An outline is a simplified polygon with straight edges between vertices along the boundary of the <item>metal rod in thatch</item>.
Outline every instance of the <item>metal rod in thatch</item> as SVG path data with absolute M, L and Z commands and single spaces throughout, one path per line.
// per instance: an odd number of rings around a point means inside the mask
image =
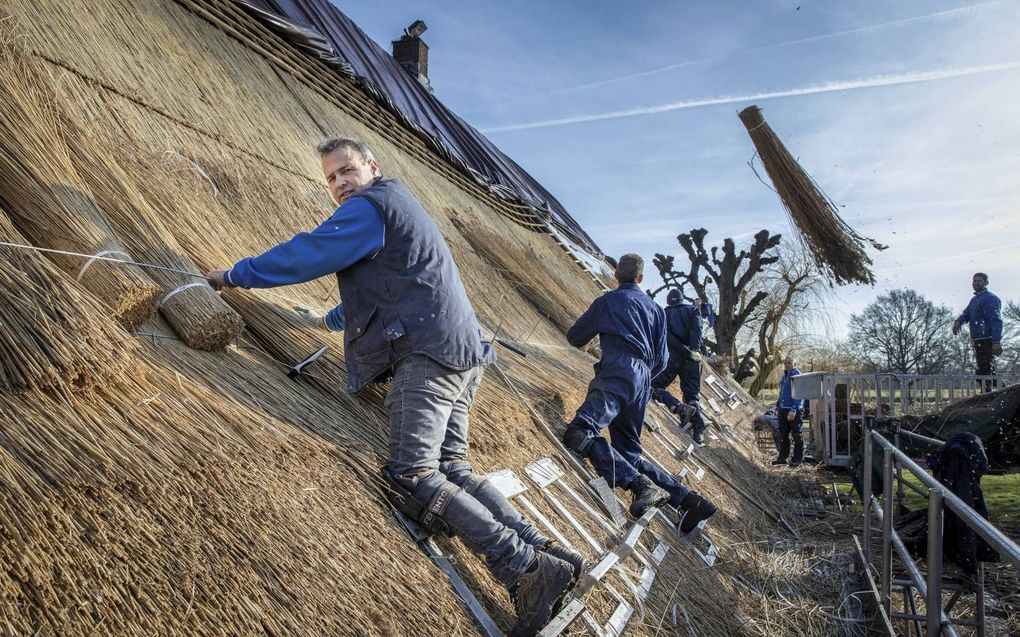
M 747 129 L 763 165 L 792 221 L 812 255 L 817 266 L 839 285 L 851 283 L 874 284 L 875 280 L 871 267 L 872 261 L 865 250 L 867 243 L 879 251 L 886 247 L 856 232 L 839 215 L 835 204 L 797 162 L 765 120 L 758 106 L 753 105 L 741 111 L 739 117 Z

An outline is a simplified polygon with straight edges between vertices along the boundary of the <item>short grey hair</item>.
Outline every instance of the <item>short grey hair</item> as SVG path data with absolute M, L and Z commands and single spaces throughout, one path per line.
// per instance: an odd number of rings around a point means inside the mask
M 341 148 L 346 148 L 357 152 L 362 158 L 366 162 L 375 160 L 374 155 L 368 145 L 363 142 L 354 139 L 341 137 L 334 137 L 322 141 L 316 148 L 321 157 Z
M 792 355 L 788 355 L 784 357 L 783 361 L 784 365 L 787 361 L 788 362 L 792 365 L 796 365 L 796 361 L 794 357 Z
M 643 275 L 644 265 L 643 259 L 639 254 L 629 253 L 624 255 L 618 260 L 615 272 L 615 276 L 618 282 L 622 284 L 627 283 L 635 283 L 639 276 Z

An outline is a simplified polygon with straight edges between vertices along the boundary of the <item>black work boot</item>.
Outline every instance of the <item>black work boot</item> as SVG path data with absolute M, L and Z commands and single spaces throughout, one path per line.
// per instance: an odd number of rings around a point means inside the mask
M 693 416 L 696 412 L 696 408 L 691 405 L 680 403 L 676 403 L 670 410 L 681 419 L 682 425 L 690 421 Z
M 567 562 L 573 567 L 573 576 L 576 581 L 582 574 L 590 565 L 588 561 L 584 556 L 554 539 L 549 539 L 546 544 L 538 549 L 552 556 Z
M 628 486 L 628 490 L 632 491 L 633 497 L 629 510 L 634 517 L 639 517 L 645 513 L 648 508 L 659 506 L 669 500 L 670 494 L 656 485 L 646 476 L 640 475 Z
M 695 492 L 690 492 L 680 501 L 680 508 L 684 511 L 684 515 L 681 521 L 680 531 L 685 534 L 689 533 L 694 530 L 702 520 L 706 520 L 717 512 L 717 508 L 712 502 Z
M 540 551 L 536 551 L 533 563 L 508 589 L 517 613 L 517 622 L 507 637 L 531 637 L 537 634 L 556 614 L 573 580 L 573 567 L 567 562 Z

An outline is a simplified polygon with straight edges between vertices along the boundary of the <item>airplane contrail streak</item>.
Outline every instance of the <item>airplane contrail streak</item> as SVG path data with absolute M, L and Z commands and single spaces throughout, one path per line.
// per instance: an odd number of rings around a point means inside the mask
M 740 95 L 730 95 L 673 102 L 659 105 L 584 115 L 492 127 L 481 129 L 482 134 L 497 133 L 544 128 L 654 114 L 686 109 L 710 106 L 851 90 L 925 82 L 1016 69 L 1020 68 L 1020 60 L 997 64 L 937 69 L 928 71 L 886 75 L 847 81 L 832 82 L 783 90 Z
M 998 0 L 992 1 L 924 15 L 890 21 L 853 29 L 828 33 L 782 42 L 743 49 L 723 55 L 687 61 L 648 70 L 578 85 L 552 90 L 545 95 L 552 95 L 592 88 L 670 71 L 689 66 L 749 53 L 848 36 L 867 34 L 914 24 L 946 19 L 971 13 L 990 5 L 998 4 Z

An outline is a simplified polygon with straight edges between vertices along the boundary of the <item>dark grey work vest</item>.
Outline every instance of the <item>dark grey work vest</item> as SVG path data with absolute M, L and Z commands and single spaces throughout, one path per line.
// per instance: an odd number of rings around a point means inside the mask
M 345 356 L 349 380 L 348 392 L 354 393 L 385 372 L 400 358 L 413 353 L 423 354 L 452 369 L 463 370 L 495 361 L 495 354 L 490 343 L 482 341 L 477 319 L 464 289 L 455 263 L 443 236 L 421 204 L 401 182 L 393 179 L 382 179 L 355 195 L 372 201 L 381 214 L 385 225 L 384 247 L 373 257 L 361 260 L 337 274 L 346 317 Z

